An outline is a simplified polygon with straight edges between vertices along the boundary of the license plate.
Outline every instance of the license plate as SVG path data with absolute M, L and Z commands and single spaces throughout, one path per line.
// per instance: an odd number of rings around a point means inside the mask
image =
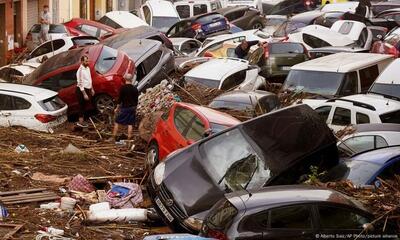
M 173 217 L 165 207 L 159 198 L 155 198 L 155 201 L 157 205 L 168 220 L 170 222 L 171 222 L 175 219 Z
M 290 71 L 291 69 L 291 67 L 289 66 L 284 66 L 280 68 L 285 71 Z
M 216 27 L 221 25 L 221 22 L 214 22 L 216 23 L 212 23 L 207 26 L 210 28 Z

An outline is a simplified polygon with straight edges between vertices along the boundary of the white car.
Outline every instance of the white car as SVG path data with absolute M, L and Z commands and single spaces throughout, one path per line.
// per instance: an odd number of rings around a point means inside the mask
M 204 41 L 202 45 L 197 51 L 196 56 L 204 56 L 205 53 L 210 49 L 212 49 L 225 42 L 239 43 L 240 42 L 244 40 L 251 41 L 272 41 L 272 38 L 267 34 L 260 30 L 246 30 L 248 31 L 244 31 L 232 34 L 226 34 L 208 38 Z
M 190 38 L 170 38 L 170 40 L 175 48 L 180 52 L 186 55 L 189 55 L 195 52 L 200 48 L 202 43 L 196 39 Z
M 40 45 L 40 37 L 41 25 L 39 24 L 34 24 L 31 28 L 27 34 L 25 42 L 27 47 L 29 51 L 31 51 L 35 48 Z M 49 36 L 50 40 L 53 40 L 69 36 L 68 30 L 67 29 L 64 25 L 60 24 L 50 24 L 49 29 Z
M 354 125 L 353 128 L 355 131 L 349 134 L 344 136 L 338 143 L 338 148 L 343 152 L 350 156 L 351 155 L 370 150 L 383 147 L 399 145 L 400 141 L 400 124 L 378 123 L 380 124 L 366 124 Z
M 389 98 L 391 98 L 400 101 L 400 81 L 399 77 L 400 69 L 400 59 L 396 59 L 383 71 L 375 81 L 371 87 L 368 91 L 369 93 L 380 94 Z
M 73 37 L 64 37 L 59 39 L 53 40 L 48 41 L 35 48 L 26 58 L 24 62 L 37 63 L 41 63 L 45 60 L 59 53 L 67 51 L 73 48 L 75 48 L 89 45 L 93 45 L 99 43 L 99 41 L 96 37 L 86 36 L 75 36 Z
M 205 13 L 209 13 L 221 8 L 222 8 L 222 4 L 221 4 L 220 0 L 195 0 L 197 1 L 189 0 L 182 0 L 178 1 L 174 1 L 174 4 L 177 11 L 181 19 L 188 18 Z
M 362 48 L 366 50 L 370 50 L 373 40 L 373 35 L 371 30 L 363 23 L 357 21 L 345 20 L 338 20 L 332 25 L 330 29 L 334 31 L 344 35 L 353 40 L 356 46 Z
M 330 100 L 327 101 L 314 108 L 326 122 L 330 128 L 337 132 L 349 125 L 373 123 L 393 123 L 400 124 L 400 101 L 393 100 L 380 95 L 372 94 L 358 94 Z
M 195 83 L 211 88 L 226 90 L 238 89 L 251 91 L 256 90 L 265 85 L 265 79 L 258 75 L 260 68 L 251 66 L 248 61 L 234 58 L 218 58 L 216 59 L 212 59 L 192 69 L 184 75 L 184 81 L 188 83 Z
M 67 105 L 57 97 L 58 93 L 53 91 L 36 87 L 24 85 L 8 83 L 0 83 L 0 127 L 6 127 L 21 126 L 32 130 L 52 133 L 55 128 L 67 121 Z
M 27 75 L 34 71 L 37 67 L 39 67 L 40 63 L 34 63 L 26 62 L 24 63 L 12 64 L 4 66 L 0 68 L 0 82 L 11 82 L 18 81 L 18 78 L 22 78 L 22 77 Z
M 139 15 L 146 23 L 155 28 L 165 33 L 176 23 L 180 21 L 179 15 L 174 6 L 170 1 L 162 0 L 148 0 L 141 6 L 140 10 Z
M 99 22 L 114 28 L 116 29 L 121 28 L 133 28 L 141 26 L 148 26 L 148 24 L 140 18 L 131 13 L 127 11 L 110 11 L 112 12 L 107 12 L 103 17 L 99 19 Z

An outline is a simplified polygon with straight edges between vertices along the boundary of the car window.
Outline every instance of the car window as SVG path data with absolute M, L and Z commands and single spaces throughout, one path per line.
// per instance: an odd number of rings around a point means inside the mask
M 198 15 L 202 14 L 207 13 L 207 5 L 203 4 L 194 4 L 193 6 L 193 10 L 194 16 L 197 15 Z
M 317 37 L 304 33 L 303 34 L 303 41 L 312 48 L 328 47 L 332 45 L 329 43 Z
M 80 25 L 80 29 L 81 31 L 86 33 L 91 36 L 95 37 L 99 37 L 99 29 L 96 27 L 88 25 L 82 24 L 84 25 Z
M 55 51 L 61 48 L 65 45 L 65 41 L 61 39 L 56 39 L 56 40 L 45 43 L 36 49 L 30 54 L 30 58 L 34 58 L 51 52 Z
M 315 110 L 319 115 L 325 122 L 327 121 L 332 107 L 330 106 L 324 106 L 320 107 L 315 109 Z
M 58 96 L 54 96 L 54 97 L 49 98 L 38 102 L 39 104 L 44 110 L 49 111 L 56 111 L 62 108 L 66 105 Z
M 395 112 L 391 112 L 384 114 L 380 115 L 380 120 L 381 118 L 382 123 L 395 123 L 400 124 L 400 111 L 393 111 Z
M 240 84 L 245 80 L 246 76 L 246 70 L 242 70 L 240 71 L 235 73 L 230 76 L 224 80 L 221 86 L 222 91 L 223 90 L 227 90 L 231 89 L 236 86 Z
M 270 212 L 270 228 L 275 229 L 312 229 L 312 218 L 311 207 L 307 205 L 298 205 L 296 206 L 292 206 L 273 209 Z
M 94 45 L 100 42 L 96 39 L 91 39 L 79 38 L 75 38 L 74 40 L 73 38 L 73 42 L 75 46 L 77 46 L 82 47 L 80 46 Z
M 363 224 L 367 223 L 370 221 L 365 217 L 353 212 L 349 209 L 340 208 L 331 206 L 318 206 L 318 208 L 320 219 L 320 225 L 321 229 L 336 229 L 340 230 L 349 229 L 363 229 Z
M 99 22 L 103 24 L 107 25 L 116 29 L 123 27 L 108 17 L 106 16 L 104 16 L 100 18 Z
M 191 140 L 197 141 L 201 139 L 202 139 L 203 136 L 205 132 L 205 127 L 203 123 L 199 117 L 195 116 L 194 116 L 188 129 L 186 135 L 186 139 Z
M 333 117 L 332 122 L 333 125 L 345 126 L 351 124 L 351 111 L 348 109 L 343 108 L 339 107 L 336 107 Z
M 349 34 L 354 24 L 353 22 L 344 22 L 339 29 L 338 32 L 345 35 Z
M 31 107 L 31 103 L 26 100 L 22 98 L 17 97 L 13 97 L 14 103 L 14 109 L 17 110 L 22 110 L 29 109 Z
M 156 68 L 156 66 L 160 60 L 162 55 L 162 51 L 160 50 L 158 50 L 143 61 L 143 65 L 146 72 L 146 75 L 152 71 L 155 66 Z
M 14 110 L 13 104 L 12 101 L 12 96 L 7 95 L 3 94 L 0 94 L 0 111 L 5 110 Z
M 365 124 L 370 123 L 370 119 L 368 115 L 361 113 L 357 112 L 356 115 L 356 124 Z
M 58 24 L 50 24 L 49 31 L 49 33 L 67 33 L 67 31 L 64 25 Z
M 8 82 L 12 82 L 17 78 L 23 76 L 24 76 L 23 73 L 15 69 L 7 67 L 0 69 L 0 79 L 1 79 Z
M 39 84 L 39 86 L 50 90 L 57 91 L 70 86 L 74 84 L 76 84 L 77 79 L 76 76 L 76 71 L 78 71 L 74 69 L 69 71 L 63 72 L 48 78 L 43 81 Z
M 257 105 L 256 108 L 257 109 L 261 110 L 262 113 L 266 113 L 271 111 L 279 107 L 280 103 L 278 98 L 276 95 L 272 95 L 270 96 L 264 97 L 260 99 L 259 100 Z
M 341 95 L 345 96 L 354 94 L 358 93 L 358 77 L 357 72 L 349 72 L 351 73 L 346 73 L 341 91 Z
M 364 28 L 361 32 L 359 38 L 356 42 L 356 44 L 360 47 L 364 47 L 364 45 L 365 45 L 368 38 L 368 32 L 367 28 Z
M 182 18 L 189 18 L 190 16 L 190 6 L 188 5 L 178 5 L 177 7 L 176 5 L 176 9 L 181 19 Z
M 233 21 L 241 17 L 245 14 L 245 13 L 244 9 L 243 11 L 235 11 L 231 13 L 226 14 L 225 16 L 229 21 Z
M 272 43 L 274 44 L 269 44 L 269 50 L 270 54 L 275 54 L 292 53 L 304 53 L 304 49 L 302 45 L 298 43 Z
M 380 136 L 370 135 L 367 136 L 358 136 L 352 137 L 339 144 L 339 148 L 342 148 L 346 150 L 350 150 L 352 152 L 357 153 L 378 148 L 381 148 L 389 145 L 386 143 L 385 139 Z
M 400 172 L 400 161 L 398 160 L 396 160 L 396 161 L 386 167 L 378 176 L 380 178 L 385 180 L 386 179 L 393 179 L 394 176 L 399 174 Z
M 187 109 L 180 107 L 176 107 L 174 114 L 174 122 L 175 126 L 179 133 L 183 136 L 185 136 L 185 132 L 191 121 L 195 115 L 193 112 Z
M 377 78 L 379 74 L 379 70 L 377 65 L 374 65 L 367 68 L 363 69 L 359 71 L 361 84 L 361 92 L 366 92 Z
M 148 23 L 150 26 L 151 19 L 151 15 L 150 10 L 147 6 L 143 6 L 143 10 L 144 16 L 146 23 Z
M 109 71 L 114 65 L 117 59 L 118 53 L 118 51 L 112 48 L 105 46 L 103 46 L 103 48 L 98 59 L 97 60 L 95 65 L 95 69 L 98 73 L 103 74 Z
M 190 53 L 196 50 L 200 47 L 200 44 L 198 42 L 192 41 L 188 41 L 184 42 L 181 46 L 181 49 L 180 50 L 185 53 Z

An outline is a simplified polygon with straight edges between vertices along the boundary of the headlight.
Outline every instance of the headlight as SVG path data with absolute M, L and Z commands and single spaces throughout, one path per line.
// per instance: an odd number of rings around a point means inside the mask
M 191 228 L 197 231 L 200 231 L 202 227 L 203 221 L 200 219 L 195 218 L 191 217 L 190 217 L 186 219 L 185 218 L 184 223 L 187 225 Z
M 161 184 L 164 178 L 165 168 L 165 164 L 166 163 L 162 162 L 158 164 L 154 170 L 154 175 L 153 173 L 154 179 L 156 184 L 159 185 Z

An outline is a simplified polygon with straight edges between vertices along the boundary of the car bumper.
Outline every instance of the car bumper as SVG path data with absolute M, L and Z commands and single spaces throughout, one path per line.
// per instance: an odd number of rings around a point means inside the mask
M 147 183 L 147 191 L 150 198 L 158 214 L 167 225 L 176 232 L 192 233 L 197 234 L 197 232 L 185 224 L 184 225 L 184 220 L 188 218 L 188 217 L 173 200 L 172 196 L 171 194 L 163 183 L 159 186 L 156 185 L 154 181 L 153 174 L 151 174 Z

